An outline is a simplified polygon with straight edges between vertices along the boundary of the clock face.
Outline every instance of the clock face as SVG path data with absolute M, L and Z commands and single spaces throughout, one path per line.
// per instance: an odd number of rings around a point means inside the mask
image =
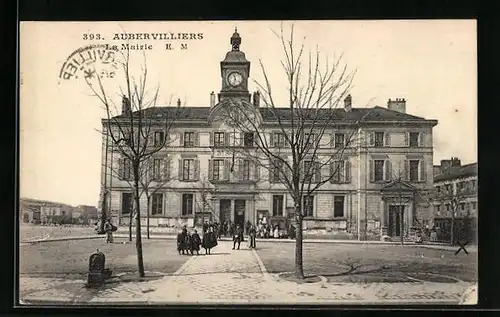
M 240 85 L 243 80 L 243 79 L 240 73 L 236 72 L 233 72 L 228 75 L 228 81 L 231 86 L 235 87 L 239 85 Z

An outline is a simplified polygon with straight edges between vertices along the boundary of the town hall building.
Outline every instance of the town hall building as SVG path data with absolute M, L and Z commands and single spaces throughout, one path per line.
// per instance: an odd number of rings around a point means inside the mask
M 235 158 L 228 150 L 238 142 L 237 146 L 252 147 L 256 141 L 253 134 L 236 131 L 224 124 L 221 108 L 227 100 L 243 100 L 257 109 L 262 119 L 262 127 L 268 129 L 275 119 L 262 103 L 259 92 L 249 93 L 250 62 L 240 49 L 241 38 L 236 30 L 231 38 L 231 49 L 220 63 L 222 84 L 218 94 L 211 92 L 207 106 L 185 106 L 182 116 L 175 121 L 168 136 L 158 133 L 154 139 L 162 140 L 167 137 L 173 140 L 165 151 L 156 153 L 153 170 L 162 174 L 165 180 L 151 198 L 149 225 L 168 227 L 197 226 L 207 219 L 219 222 L 228 220 L 242 224 L 248 221 L 254 224 L 263 219 L 284 229 L 292 221 L 293 203 L 284 186 L 273 181 L 267 171 L 241 156 Z M 321 186 L 308 201 L 308 207 L 304 209 L 304 230 L 316 229 L 358 235 L 366 228 L 370 235 L 398 237 L 402 233 L 406 236 L 412 232 L 412 228 L 425 225 L 431 216 L 431 207 L 425 197 L 433 189 L 433 128 L 438 122 L 406 113 L 406 100 L 401 98 L 389 100 L 386 107 L 356 108 L 353 104 L 353 99 L 349 94 L 340 108 L 330 110 L 338 112 L 338 121 L 322 136 L 331 140 L 325 143 L 323 151 L 333 153 L 346 142 L 347 133 L 355 127 L 357 136 L 355 144 L 346 149 L 339 176 Z M 119 153 L 106 146 L 103 138 L 103 163 L 102 178 L 110 194 L 110 209 L 114 223 L 127 226 L 132 208 L 132 189 L 127 181 L 131 176 L 130 166 L 125 164 Z M 152 117 L 160 118 L 177 107 L 154 107 L 143 111 L 149 111 Z M 278 132 L 271 136 L 273 145 L 278 149 L 283 141 Z M 141 195 L 141 220 L 145 223 L 146 197 Z M 290 108 L 283 107 L 276 109 L 284 119 L 290 115 Z M 109 170 L 119 171 L 112 174 Z

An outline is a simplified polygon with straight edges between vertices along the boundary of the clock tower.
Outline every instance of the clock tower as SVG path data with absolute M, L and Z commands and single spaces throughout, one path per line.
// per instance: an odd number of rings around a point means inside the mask
M 241 38 L 236 28 L 234 33 L 230 39 L 231 47 L 231 51 L 227 52 L 225 58 L 221 63 L 221 69 L 222 85 L 221 90 L 218 96 L 219 98 L 219 102 L 223 102 L 226 98 L 250 101 L 250 94 L 248 90 L 248 80 L 250 73 L 250 62 L 246 58 L 244 53 L 240 50 Z

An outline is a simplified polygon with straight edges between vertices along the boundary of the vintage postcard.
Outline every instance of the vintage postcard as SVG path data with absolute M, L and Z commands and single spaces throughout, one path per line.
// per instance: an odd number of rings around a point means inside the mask
M 21 305 L 66 305 L 277 304 L 476 304 L 478 279 L 477 228 L 477 79 L 476 20 L 325 21 L 20 22 L 20 128 L 19 299 Z

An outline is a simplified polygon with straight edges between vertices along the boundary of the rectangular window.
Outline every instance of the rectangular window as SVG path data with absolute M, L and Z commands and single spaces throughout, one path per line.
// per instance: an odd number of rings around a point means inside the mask
M 284 196 L 282 195 L 273 195 L 273 216 L 283 216 L 284 198 Z
M 132 193 L 122 193 L 122 215 L 130 214 L 130 213 L 132 210 Z
M 477 206 L 477 203 L 475 202 L 471 202 L 472 210 L 476 210 Z
M 342 148 L 344 145 L 345 139 L 345 135 L 342 133 L 335 133 L 335 140 L 334 147 L 337 148 Z
M 303 199 L 303 211 L 304 217 L 313 217 L 314 213 L 313 211 L 314 205 L 314 196 L 304 196 Z
M 344 169 L 344 162 L 342 161 L 335 161 L 333 165 L 333 176 L 332 180 L 335 182 L 339 183 L 343 181 Z
M 345 197 L 343 196 L 334 196 L 334 218 L 338 218 L 345 217 L 344 212 L 344 203 Z
M 412 147 L 418 147 L 419 145 L 419 132 L 410 132 L 409 135 L 409 146 Z
M 374 181 L 383 181 L 384 179 L 384 160 L 374 160 Z
M 241 169 L 241 174 L 242 180 L 249 180 L 250 178 L 250 161 L 248 160 L 243 160 L 241 165 L 242 171 Z
M 446 211 L 449 212 L 450 210 L 450 204 L 446 204 Z
M 419 160 L 410 160 L 409 163 L 409 181 L 418 181 L 419 179 Z
M 155 180 L 160 180 L 162 175 L 161 173 L 162 159 L 155 159 L 153 160 L 152 175 L 152 179 Z
M 274 146 L 277 147 L 284 147 L 285 145 L 285 135 L 282 133 L 275 133 L 274 136 Z
M 374 133 L 375 139 L 374 146 L 377 147 L 383 147 L 384 145 L 384 132 L 376 132 Z
M 465 210 L 465 203 L 460 203 L 460 210 L 463 211 Z
M 319 177 L 318 173 L 320 166 L 321 165 L 317 162 L 311 161 L 304 161 L 304 180 L 308 182 L 319 182 L 318 176 Z
M 471 186 L 473 191 L 476 191 L 477 189 L 477 181 L 475 180 L 471 180 Z
M 184 216 L 193 214 L 194 195 L 192 194 L 183 194 L 182 197 L 182 215 Z
M 154 134 L 154 146 L 161 146 L 163 144 L 165 136 L 164 131 L 156 131 Z
M 252 132 L 248 132 L 244 133 L 244 146 L 245 148 L 249 148 L 254 147 L 254 133 Z
M 314 144 L 315 140 L 315 134 L 313 133 L 305 133 L 304 136 L 304 144 Z
M 157 193 L 152 195 L 152 215 L 159 215 L 163 213 L 163 194 L 161 193 Z
M 437 193 L 441 193 L 441 186 L 436 186 L 436 189 Z
M 451 194 L 451 186 L 450 184 L 446 184 L 445 187 L 446 193 L 447 195 Z
M 195 133 L 193 132 L 185 132 L 184 135 L 184 147 L 194 147 L 195 145 Z
M 217 147 L 221 147 L 225 145 L 224 134 L 225 136 L 224 132 L 215 132 L 214 135 L 214 146 Z
M 283 168 L 283 161 L 279 159 L 276 159 L 274 162 L 273 166 L 271 168 L 272 172 L 273 170 L 271 177 L 271 181 L 275 183 L 279 183 L 280 181 L 280 175 L 281 177 L 280 170 L 284 169 Z
M 133 175 L 132 170 L 132 163 L 130 159 L 125 158 L 123 161 L 123 173 L 122 178 L 125 180 L 131 180 Z
M 222 180 L 223 176 L 223 172 L 224 160 L 213 160 L 213 180 Z
M 183 162 L 183 180 L 193 180 L 194 178 L 194 159 L 184 159 Z
M 441 208 L 441 206 L 439 205 L 437 205 L 437 211 L 440 212 Z

